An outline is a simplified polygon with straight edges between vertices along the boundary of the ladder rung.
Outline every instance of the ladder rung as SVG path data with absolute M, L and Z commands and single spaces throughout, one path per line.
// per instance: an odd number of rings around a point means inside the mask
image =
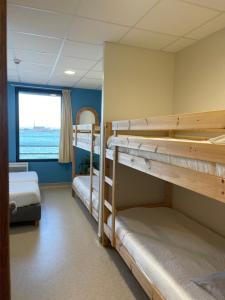
M 111 213 L 112 213 L 112 205 L 106 200 L 105 199 L 104 204 Z
M 105 182 L 112 187 L 113 183 L 112 179 L 107 176 L 105 176 Z
M 99 176 L 99 170 L 98 170 L 94 168 L 93 169 L 93 173 L 97 176 Z

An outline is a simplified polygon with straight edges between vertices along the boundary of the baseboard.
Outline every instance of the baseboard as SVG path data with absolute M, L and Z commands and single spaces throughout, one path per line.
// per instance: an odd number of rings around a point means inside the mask
M 70 182 L 63 182 L 61 183 L 40 183 L 39 185 L 42 190 L 45 189 L 58 189 L 71 187 L 72 183 Z

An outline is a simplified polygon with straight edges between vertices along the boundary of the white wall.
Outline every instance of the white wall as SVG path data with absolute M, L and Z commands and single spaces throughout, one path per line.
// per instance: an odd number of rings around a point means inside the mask
M 174 66 L 174 55 L 158 51 L 154 51 L 141 48 L 127 46 L 111 43 L 106 43 L 104 55 L 104 121 L 108 121 L 131 118 L 138 118 L 161 114 L 168 114 L 172 112 L 173 88 Z
M 225 109 L 225 29 L 211 36 L 176 54 L 175 59 L 175 73 L 174 92 L 173 113 L 194 112 L 221 109 Z M 174 188 L 174 207 L 190 216 L 216 231 L 225 236 L 225 205 L 213 200 L 179 188 Z

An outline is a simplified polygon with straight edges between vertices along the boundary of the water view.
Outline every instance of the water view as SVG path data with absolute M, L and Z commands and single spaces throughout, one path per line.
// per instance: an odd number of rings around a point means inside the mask
M 29 159 L 58 159 L 59 147 L 60 129 L 38 128 L 34 128 L 32 129 L 20 129 L 20 159 L 24 160 Z

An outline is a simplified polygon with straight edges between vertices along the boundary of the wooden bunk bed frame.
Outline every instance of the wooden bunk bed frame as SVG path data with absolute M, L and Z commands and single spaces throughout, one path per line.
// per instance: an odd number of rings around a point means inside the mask
M 100 154 L 100 147 L 94 145 L 94 141 L 95 135 L 100 133 L 100 128 L 98 125 L 92 124 L 82 124 L 78 125 L 74 125 L 73 128 L 73 151 L 72 170 L 73 178 L 79 175 L 77 173 L 76 175 L 76 162 L 75 158 L 76 154 L 76 148 L 79 148 L 88 151 L 90 154 L 90 188 L 90 201 L 88 209 L 90 213 L 94 218 L 98 223 L 98 212 L 94 209 L 92 205 L 92 201 L 93 193 L 96 192 L 93 185 L 93 175 L 95 175 L 99 176 L 99 171 L 93 167 L 93 158 L 94 154 Z M 90 136 L 90 142 L 89 144 L 79 141 L 78 134 L 80 133 L 85 134 L 89 134 Z M 75 192 L 73 185 L 72 186 L 72 191 L 73 197 Z
M 105 154 L 105 165 L 107 165 L 107 160 L 113 160 L 112 180 L 105 180 L 104 188 L 105 192 L 101 200 L 103 209 L 102 227 L 103 231 L 102 242 L 104 246 L 112 245 L 120 254 L 149 297 L 154 300 L 163 300 L 165 299 L 157 288 L 144 274 L 139 268 L 135 261 L 119 239 L 115 231 L 115 226 L 116 214 L 120 210 L 117 206 L 116 200 L 117 172 L 117 164 L 119 163 L 145 173 L 161 179 L 165 181 L 165 191 L 163 203 L 145 205 L 150 208 L 163 206 L 168 207 L 172 207 L 172 200 L 171 193 L 173 184 L 183 187 L 221 202 L 225 203 L 225 178 L 166 163 L 147 159 L 118 151 L 120 146 L 135 149 L 143 149 L 140 140 L 137 136 L 133 139 L 126 138 L 125 144 L 118 134 L 134 135 L 140 132 L 149 134 L 154 133 L 154 137 L 149 138 L 144 150 L 152 152 L 200 160 L 216 163 L 225 164 L 225 145 L 217 144 L 212 144 L 207 141 L 209 136 L 216 136 L 225 134 L 225 110 L 208 112 L 174 115 L 142 119 L 112 122 L 112 127 L 114 138 L 114 150 L 106 149 Z M 111 204 L 107 198 L 109 185 L 112 190 L 112 199 Z M 110 214 L 112 215 L 112 223 L 111 228 L 107 225 L 107 220 Z M 105 175 L 109 170 L 105 168 Z M 158 132 L 158 137 L 155 133 Z

